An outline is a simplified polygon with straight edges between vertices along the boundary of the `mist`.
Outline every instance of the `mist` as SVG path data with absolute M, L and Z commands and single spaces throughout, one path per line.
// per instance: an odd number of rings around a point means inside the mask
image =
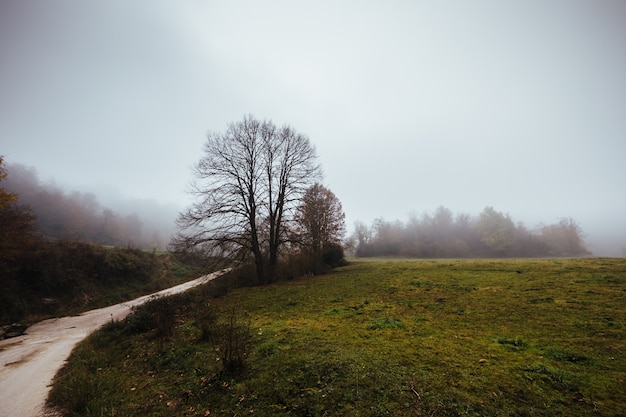
M 491 207 L 487 207 L 477 215 L 462 213 L 455 214 L 448 208 L 441 206 L 434 211 L 424 213 L 420 216 L 412 215 L 408 221 L 388 221 L 382 218 L 375 219 L 370 227 L 360 222 L 355 223 L 354 232 L 348 240 L 349 249 L 357 256 L 394 256 L 428 258 L 559 257 L 577 257 L 592 255 L 585 244 L 581 228 L 573 218 L 562 218 L 554 224 L 543 224 L 534 228 L 529 228 L 522 222 L 517 221 L 508 214 L 499 211 Z
M 493 206 L 496 210 L 502 212 L 511 217 L 515 225 L 520 225 L 531 232 L 538 234 L 543 227 L 554 224 L 558 224 L 561 219 L 571 219 L 579 226 L 581 242 L 591 255 L 602 257 L 626 257 L 626 223 L 622 222 L 623 214 L 616 212 L 606 212 L 602 215 L 579 213 L 574 210 L 559 213 L 548 209 L 543 212 L 539 210 L 530 212 L 525 207 L 505 206 Z M 420 208 L 414 209 L 399 207 L 385 211 L 380 210 L 380 215 L 376 217 L 368 216 L 355 217 L 354 214 L 346 213 L 349 218 L 348 231 L 352 236 L 358 228 L 364 225 L 370 228 L 381 220 L 391 224 L 407 224 L 432 215 L 437 211 L 436 207 L 446 207 L 448 206 L 439 204 L 431 208 Z M 464 215 L 474 220 L 482 210 L 490 205 L 486 203 L 481 206 L 477 204 L 465 209 L 451 210 L 454 215 Z M 484 201 L 494 201 L 488 199 Z
M 129 246 L 159 250 L 164 250 L 175 231 L 175 220 L 179 209 L 174 204 L 162 204 L 153 199 L 142 199 L 125 196 L 111 188 L 89 191 L 67 190 L 53 180 L 42 182 L 35 168 L 16 163 L 10 163 L 6 166 L 8 175 L 3 184 L 7 190 L 19 196 L 19 203 L 29 205 L 37 218 L 36 223 L 43 234 L 50 238 L 77 240 L 92 243 L 119 246 Z
M 599 256 L 625 256 L 626 243 L 626 163 L 626 76 L 626 3 L 559 0 L 543 2 L 481 0 L 477 1 L 332 2 L 240 4 L 230 1 L 176 3 L 158 0 L 90 2 L 31 0 L 0 2 L 0 92 L 0 136 L 5 160 L 36 167 L 43 178 L 54 177 L 65 195 L 94 194 L 98 205 L 109 208 L 123 218 L 136 212 L 142 221 L 141 240 L 156 230 L 165 235 L 178 210 L 189 204 L 185 190 L 207 133 L 222 131 L 245 114 L 289 125 L 308 136 L 317 149 L 324 172 L 324 184 L 341 200 L 348 226 L 358 221 L 370 224 L 376 218 L 408 220 L 412 211 L 420 213 L 444 206 L 456 213 L 477 214 L 490 206 L 532 229 L 570 217 L 581 227 L 587 249 Z

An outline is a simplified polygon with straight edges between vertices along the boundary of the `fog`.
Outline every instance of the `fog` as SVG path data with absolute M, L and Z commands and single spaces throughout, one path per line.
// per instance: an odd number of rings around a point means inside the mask
M 615 0 L 596 2 L 572 0 L 520 1 L 360 1 L 297 3 L 279 0 L 268 3 L 244 1 L 174 2 L 166 0 L 110 1 L 34 0 L 26 2 L 0 2 L 0 153 L 7 163 L 35 167 L 43 183 L 55 182 L 65 193 L 94 193 L 97 202 L 124 217 L 136 212 L 147 231 L 190 203 L 187 187 L 208 131 L 223 131 L 246 114 L 295 127 L 315 144 L 325 174 L 324 183 L 342 202 L 350 232 L 358 220 L 370 226 L 376 218 L 407 222 L 413 214 L 432 213 L 440 206 L 476 216 L 490 206 L 532 229 L 571 217 L 581 226 L 588 249 L 599 255 L 622 256 L 626 254 L 626 195 L 624 191 L 626 143 L 626 2 Z
M 492 207 L 487 207 L 477 215 L 462 213 L 455 214 L 446 207 L 440 206 L 433 212 L 411 217 L 407 222 L 395 221 L 391 222 L 381 218 L 375 220 L 370 227 L 362 223 L 356 223 L 354 232 L 347 242 L 350 250 L 357 256 L 391 256 L 431 258 L 554 257 L 577 257 L 591 255 L 590 251 L 586 248 L 580 227 L 574 219 L 563 218 L 553 224 L 546 224 L 530 229 L 521 222 L 517 222 L 508 214 L 500 212 Z
M 175 233 L 175 221 L 178 210 L 176 206 L 159 204 L 156 200 L 126 198 L 113 191 L 100 190 L 97 195 L 91 192 L 82 192 L 74 190 L 67 190 L 53 182 L 41 182 L 35 168 L 17 164 L 7 164 L 6 169 L 8 175 L 2 185 L 7 190 L 19 196 L 19 204 L 28 205 L 36 218 L 36 224 L 43 235 L 52 238 L 78 240 L 93 243 L 120 246 L 129 246 L 162 250 L 166 248 L 171 236 Z

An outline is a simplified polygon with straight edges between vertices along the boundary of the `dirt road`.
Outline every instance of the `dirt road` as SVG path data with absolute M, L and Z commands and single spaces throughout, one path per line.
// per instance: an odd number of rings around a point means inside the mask
M 74 347 L 88 335 L 109 321 L 123 319 L 130 312 L 132 307 L 139 305 L 156 295 L 169 295 L 182 292 L 213 279 L 225 272 L 223 270 L 171 288 L 127 302 L 87 312 L 80 315 L 46 320 L 29 327 L 23 336 L 0 341 L 0 417 L 41 417 L 46 413 L 45 402 L 54 376 L 64 364 Z

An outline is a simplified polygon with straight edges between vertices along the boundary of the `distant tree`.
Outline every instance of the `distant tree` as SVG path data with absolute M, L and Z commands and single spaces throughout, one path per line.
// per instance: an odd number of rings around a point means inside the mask
M 449 238 L 451 233 L 454 226 L 454 222 L 453 215 L 450 209 L 443 206 L 439 206 L 436 210 L 433 217 L 433 226 L 435 230 L 435 234 L 440 236 L 444 239 Z
M 486 207 L 480 214 L 477 221 L 476 226 L 481 236 L 481 241 L 496 255 L 505 255 L 510 248 L 515 244 L 515 225 L 509 216 L 495 210 L 491 207 Z
M 357 220 L 354 224 L 354 229 L 352 237 L 354 241 L 355 249 L 355 255 L 363 257 L 369 255 L 369 245 L 371 238 L 371 232 L 367 225 Z
M 549 255 L 554 256 L 578 256 L 587 255 L 590 253 L 584 246 L 581 228 L 572 218 L 563 218 L 556 224 L 542 227 L 540 238 L 549 247 Z
M 296 229 L 298 237 L 298 241 L 308 255 L 311 262 L 314 273 L 320 273 L 320 264 L 327 256 L 327 263 L 332 264 L 336 257 L 342 257 L 343 253 L 341 245 L 345 235 L 345 216 L 341 203 L 334 193 L 319 183 L 315 183 L 306 191 L 296 212 Z M 337 256 L 329 256 L 332 251 Z
M 372 228 L 375 239 L 373 239 L 372 245 L 375 251 L 381 255 L 386 256 L 395 256 L 400 254 L 400 251 L 403 244 L 403 224 L 399 221 L 390 222 L 385 220 L 382 218 L 376 218 L 373 223 Z
M 188 209 L 180 214 L 177 223 L 182 230 L 172 242 L 175 249 L 197 248 L 211 254 L 227 256 L 239 260 L 252 259 L 259 282 L 263 284 L 273 279 L 281 248 L 287 241 L 288 224 L 292 219 L 292 212 L 305 191 L 320 175 L 320 169 L 317 163 L 315 150 L 308 138 L 287 125 L 279 129 L 270 121 L 259 121 L 247 115 L 242 121 L 230 124 L 224 133 L 210 133 L 204 147 L 204 155 L 195 166 L 196 180 L 193 185 L 192 193 L 196 200 Z
M 0 210 L 7 206 L 18 198 L 16 194 L 10 192 L 4 188 L 0 188 Z M 3 156 L 0 156 L 0 182 L 4 181 L 8 174 L 4 166 L 4 160 Z
M 423 256 L 432 257 L 447 257 L 452 255 L 453 246 L 452 242 L 455 225 L 452 212 L 444 206 L 439 206 L 433 214 L 425 213 L 416 228 L 416 241 L 413 246 L 418 249 L 418 253 Z

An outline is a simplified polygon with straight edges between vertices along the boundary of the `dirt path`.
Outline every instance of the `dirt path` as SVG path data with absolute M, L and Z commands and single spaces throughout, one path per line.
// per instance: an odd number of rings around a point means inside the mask
M 64 364 L 74 347 L 88 335 L 109 321 L 123 319 L 130 312 L 132 307 L 142 304 L 154 295 L 169 295 L 179 293 L 211 280 L 225 272 L 224 270 L 197 279 L 150 295 L 140 297 L 131 301 L 87 312 L 80 315 L 46 320 L 29 327 L 23 336 L 0 341 L 0 417 L 42 417 L 46 412 L 45 403 L 54 376 Z

